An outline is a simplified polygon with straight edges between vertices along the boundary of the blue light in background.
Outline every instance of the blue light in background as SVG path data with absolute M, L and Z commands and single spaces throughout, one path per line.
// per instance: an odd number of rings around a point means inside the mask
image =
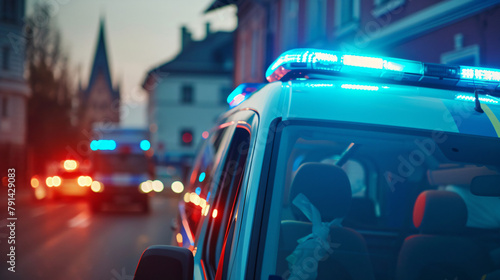
M 203 182 L 206 176 L 205 172 L 202 172 L 199 176 L 199 182 Z
M 98 150 L 98 141 L 96 140 L 92 140 L 94 141 L 91 141 L 90 145 L 90 149 L 94 151 L 97 150 Z
M 140 143 L 140 148 L 144 151 L 146 151 L 150 149 L 151 145 L 149 141 L 147 140 L 142 140 Z
M 92 150 L 94 151 L 99 150 L 115 150 L 117 146 L 116 142 L 113 140 L 93 140 L 90 144 L 91 151 Z
M 197 187 L 195 191 L 196 194 L 199 195 L 200 195 L 201 191 L 201 188 L 199 187 Z

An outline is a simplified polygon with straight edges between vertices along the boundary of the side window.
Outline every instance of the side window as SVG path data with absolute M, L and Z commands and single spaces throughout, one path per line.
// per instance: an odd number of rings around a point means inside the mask
M 190 247 L 195 245 L 196 235 L 202 220 L 202 216 L 206 216 L 209 209 L 207 202 L 210 198 L 210 189 L 215 171 L 217 169 L 216 156 L 221 146 L 222 141 L 224 137 L 231 129 L 224 128 L 213 133 L 209 139 L 205 143 L 195 162 L 193 170 L 190 176 L 187 191 L 184 195 L 184 213 L 181 213 L 181 219 L 180 223 L 183 229 L 178 234 L 177 241 L 185 247 Z M 186 226 L 182 220 L 184 217 L 187 224 Z
M 224 248 L 228 243 L 230 247 L 225 249 L 226 251 L 230 249 L 234 231 L 233 223 L 236 213 L 238 197 L 244 174 L 247 158 L 249 153 L 250 133 L 247 127 L 237 127 L 229 146 L 219 183 L 214 191 L 216 192 L 209 216 L 210 220 L 207 229 L 207 237 L 203 249 L 203 259 L 207 265 L 208 271 L 211 276 L 215 276 L 216 272 L 221 268 L 219 261 L 223 259 Z

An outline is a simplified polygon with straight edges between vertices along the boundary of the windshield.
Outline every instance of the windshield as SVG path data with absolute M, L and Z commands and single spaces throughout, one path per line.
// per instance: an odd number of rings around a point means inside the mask
M 471 183 L 477 177 L 498 178 L 500 167 L 500 139 L 478 137 L 432 131 L 415 131 L 352 125 L 342 128 L 310 125 L 288 125 L 282 130 L 276 165 L 269 218 L 264 247 L 262 279 L 268 279 L 271 274 L 286 279 L 479 279 L 500 264 L 498 253 L 500 249 L 500 199 L 496 197 L 477 196 L 471 193 Z M 455 264 L 462 263 L 467 269 Z M 476 188 L 486 187 L 472 184 Z
M 148 161 L 145 155 L 137 154 L 96 154 L 94 162 L 94 171 L 98 173 L 102 173 L 106 174 L 113 173 L 136 173 L 134 174 L 144 173 L 148 172 Z

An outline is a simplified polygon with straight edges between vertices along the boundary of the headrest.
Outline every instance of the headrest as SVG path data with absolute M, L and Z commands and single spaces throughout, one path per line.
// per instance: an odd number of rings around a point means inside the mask
M 337 218 L 346 216 L 349 211 L 352 197 L 350 182 L 346 174 L 341 168 L 334 165 L 321 163 L 304 163 L 299 167 L 293 180 L 290 191 L 290 203 L 300 193 L 304 194 L 309 200 L 320 212 L 323 222 L 329 222 Z M 293 206 L 293 212 L 296 219 L 304 221 L 308 221 L 306 218 L 297 207 Z
M 424 234 L 455 234 L 460 232 L 465 228 L 468 214 L 466 205 L 462 198 L 456 193 L 448 191 L 443 191 L 429 190 L 421 193 L 418 197 L 414 205 L 413 220 L 414 225 Z

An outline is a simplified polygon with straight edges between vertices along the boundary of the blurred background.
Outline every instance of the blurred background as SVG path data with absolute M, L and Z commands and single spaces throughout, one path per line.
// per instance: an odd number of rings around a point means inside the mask
M 278 55 L 291 48 L 309 47 L 388 56 L 438 63 L 500 68 L 500 0 L 475 1 L 471 0 L 223 0 L 145 1 L 121 0 L 0 0 L 0 175 L 2 187 L 0 209 L 7 208 L 8 168 L 15 168 L 16 188 L 17 245 L 16 274 L 8 273 L 6 267 L 8 245 L 7 210 L 0 210 L 0 226 L 1 279 L 103 279 L 131 279 L 141 253 L 148 245 L 176 243 L 171 228 L 176 228 L 177 201 L 182 198 L 197 147 L 208 137 L 218 115 L 229 109 L 226 98 L 239 83 L 265 83 L 265 70 Z

